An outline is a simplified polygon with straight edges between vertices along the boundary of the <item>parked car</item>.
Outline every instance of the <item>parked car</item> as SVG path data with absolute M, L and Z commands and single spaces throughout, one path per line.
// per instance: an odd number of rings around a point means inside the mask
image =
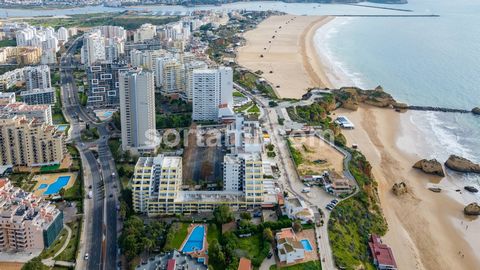
M 269 252 L 267 256 L 268 260 L 269 259 L 273 256 L 272 252 Z
M 331 201 L 330 204 L 335 205 L 338 203 L 338 200 L 335 199 Z

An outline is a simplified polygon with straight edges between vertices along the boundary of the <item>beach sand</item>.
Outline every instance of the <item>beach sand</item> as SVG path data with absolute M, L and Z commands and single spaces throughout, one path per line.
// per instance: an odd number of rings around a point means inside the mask
M 419 134 L 413 125 L 408 123 L 408 113 L 400 114 L 392 110 L 363 106 L 356 112 L 341 109 L 335 112 L 336 115 L 346 115 L 357 127 L 353 130 L 344 130 L 349 145 L 356 143 L 372 165 L 374 175 L 379 185 L 379 191 L 382 208 L 390 228 L 383 239 L 393 250 L 399 269 L 479 269 L 480 247 L 480 219 L 467 218 L 463 214 L 463 209 L 466 204 L 473 201 L 473 197 L 467 198 L 468 194 L 461 195 L 454 191 L 461 185 L 454 184 L 454 179 L 434 177 L 412 168 L 416 161 L 431 156 L 417 156 L 406 148 L 425 142 L 418 140 Z M 263 71 L 265 78 L 274 84 L 282 85 L 277 90 L 280 97 L 300 97 L 306 88 L 314 86 L 332 86 L 328 79 L 333 69 L 323 55 L 317 53 L 313 39 L 316 29 L 333 19 L 329 17 L 300 16 L 286 26 L 285 23 L 296 16 L 273 16 L 260 24 L 257 29 L 245 33 L 247 45 L 239 50 L 238 63 L 254 71 L 259 69 Z M 391 191 L 392 184 L 402 181 L 406 182 L 409 189 L 409 193 L 397 198 Z M 427 189 L 429 185 L 439 185 L 443 189 L 441 193 L 433 193 Z M 397 145 L 402 135 L 402 141 L 410 140 L 408 146 Z M 268 42 L 273 34 L 277 36 L 269 47 Z M 285 31 L 274 33 L 280 24 Z M 271 69 L 275 70 L 272 75 L 267 72 Z M 258 57 L 263 52 L 264 58 Z M 337 77 L 343 74 L 332 74 Z M 262 50 L 267 45 L 267 51 Z
M 334 18 L 323 16 L 300 16 L 287 15 L 283 16 L 274 16 L 270 17 L 258 25 L 256 29 L 249 31 L 244 34 L 246 41 L 246 45 L 238 49 L 237 62 L 242 66 L 254 71 L 261 70 L 265 79 L 272 83 L 279 97 L 284 98 L 300 98 L 310 87 L 330 87 L 326 68 L 321 63 L 314 47 L 313 38 L 316 29 L 327 23 Z
M 390 229 L 384 238 L 385 242 L 392 247 L 399 269 L 478 269 L 479 264 L 478 255 L 473 250 L 479 250 L 480 246 L 478 242 L 467 242 L 466 238 L 479 235 L 480 231 L 479 221 L 466 218 L 463 214 L 462 198 L 455 190 L 456 186 L 450 185 L 439 177 L 428 175 L 411 167 L 415 162 L 423 158 L 403 151 L 397 143 L 398 138 L 405 126 L 405 121 L 401 121 L 403 117 L 408 117 L 391 110 L 367 106 L 363 106 L 356 112 L 340 109 L 335 113 L 347 116 L 357 127 L 353 130 L 344 130 L 349 144 L 356 143 L 372 165 L 374 175 L 379 185 L 379 192 L 383 211 Z M 400 197 L 395 196 L 391 191 L 392 184 L 402 181 L 406 182 L 410 193 Z M 442 186 L 442 193 L 435 193 L 430 191 L 426 188 L 431 184 Z M 414 126 L 406 128 L 414 131 Z

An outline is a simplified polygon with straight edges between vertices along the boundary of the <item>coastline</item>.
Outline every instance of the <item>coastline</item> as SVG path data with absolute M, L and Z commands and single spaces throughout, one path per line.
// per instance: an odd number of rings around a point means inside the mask
M 263 72 L 262 76 L 274 85 L 277 95 L 281 98 L 300 98 L 306 92 L 308 88 L 317 87 L 331 87 L 327 74 L 330 70 L 322 65 L 316 52 L 313 40 L 316 29 L 326 24 L 334 18 L 327 16 L 305 16 L 283 15 L 281 16 L 271 16 L 259 24 L 256 29 L 250 30 L 243 35 L 246 40 L 246 45 L 238 49 L 237 61 L 242 66 L 254 71 L 260 70 Z
M 389 229 L 384 238 L 385 242 L 392 247 L 399 269 L 475 269 L 480 263 L 480 244 L 471 237 L 480 235 L 480 219 L 468 219 L 463 214 L 464 205 L 476 200 L 474 196 L 454 192 L 462 183 L 455 184 L 454 177 L 447 172 L 447 177 L 443 179 L 428 175 L 411 167 L 415 162 L 424 158 L 432 158 L 431 153 L 424 149 L 417 149 L 417 145 L 425 144 L 428 139 L 410 120 L 410 112 L 400 114 L 392 110 L 366 106 L 361 106 L 357 112 L 339 109 L 334 113 L 345 115 L 356 125 L 356 129 L 344 131 L 349 145 L 355 143 L 373 166 L 373 173 L 378 183 L 380 200 Z M 279 60 L 274 62 L 266 56 L 262 58 L 258 57 L 265 44 L 279 21 L 273 21 L 269 18 L 260 24 L 258 28 L 246 33 L 247 45 L 239 50 L 239 64 L 253 70 L 261 69 L 262 64 L 268 63 L 279 67 L 274 76 L 265 72 L 263 76 L 273 84 L 282 83 L 290 78 L 295 78 L 298 83 L 287 91 L 278 88 L 281 97 L 300 97 L 306 88 L 316 86 L 332 88 L 355 84 L 355 78 L 349 78 L 346 72 L 321 51 L 323 46 L 319 46 L 328 31 L 318 31 L 332 21 L 333 17 L 310 17 L 301 16 L 304 20 L 295 33 L 290 32 L 290 38 L 282 41 L 282 49 L 297 51 L 300 57 L 290 55 L 285 60 L 285 53 L 273 56 Z M 406 182 L 410 192 L 402 197 L 394 196 L 391 190 L 393 184 L 402 181 Z M 442 194 L 434 193 L 428 190 L 429 185 L 437 185 L 442 187 Z M 292 18 L 296 16 L 286 15 L 282 18 Z

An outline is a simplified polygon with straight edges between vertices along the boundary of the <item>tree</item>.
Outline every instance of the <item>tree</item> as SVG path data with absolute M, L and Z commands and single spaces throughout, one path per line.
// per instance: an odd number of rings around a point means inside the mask
M 240 215 L 241 218 L 247 220 L 251 220 L 252 218 L 252 216 L 250 212 L 241 212 Z
M 65 193 L 65 188 L 62 187 L 59 191 L 59 195 L 63 197 L 64 197 Z
M 230 222 L 234 219 L 233 214 L 231 211 L 229 206 L 227 205 L 221 205 L 214 210 L 214 218 L 216 223 L 219 224 L 224 224 Z
M 294 220 L 293 227 L 292 225 L 294 231 L 297 232 L 303 231 L 302 230 L 303 228 L 300 222 L 301 221 L 296 220 L 295 222 Z
M 118 169 L 118 173 L 119 177 L 122 177 L 126 175 L 126 172 L 123 166 L 122 166 Z
M 218 241 L 215 238 L 209 246 L 208 254 L 209 256 L 209 264 L 212 269 L 224 269 L 225 267 L 225 256 Z
M 274 238 L 272 230 L 269 228 L 265 228 L 263 232 L 263 238 L 267 241 L 273 244 L 274 240 Z
M 22 266 L 21 270 L 47 270 L 50 268 L 46 266 L 45 266 L 38 257 L 36 257 L 34 258 Z

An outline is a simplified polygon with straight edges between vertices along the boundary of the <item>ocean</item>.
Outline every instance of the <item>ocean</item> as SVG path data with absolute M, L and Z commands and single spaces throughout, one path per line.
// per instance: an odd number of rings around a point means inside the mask
M 413 105 L 424 105 L 466 109 L 480 106 L 480 21 L 478 17 L 480 13 L 480 1 L 470 0 L 411 0 L 405 5 L 387 5 L 363 3 L 370 6 L 413 10 L 406 12 L 349 5 L 308 4 L 273 2 L 241 2 L 218 6 L 199 6 L 195 7 L 171 6 L 146 6 L 122 8 L 90 7 L 61 10 L 37 10 L 1 9 L 0 16 L 38 16 L 80 14 L 99 12 L 114 12 L 126 10 L 148 10 L 154 12 L 177 12 L 186 13 L 196 10 L 276 10 L 298 15 L 339 15 L 436 14 L 440 17 L 415 18 L 401 17 L 343 17 L 337 18 L 319 31 L 315 38 L 319 50 L 328 60 L 336 72 L 343 74 L 342 79 L 334 82 L 335 86 L 354 85 L 365 88 L 372 88 L 380 85 L 398 100 Z M 415 125 L 417 129 L 408 134 L 415 134 L 415 140 L 400 137 L 398 144 L 402 149 L 426 158 L 435 158 L 443 162 L 451 154 L 456 154 L 480 163 L 480 117 L 469 114 L 461 114 L 426 112 L 408 112 L 402 117 L 402 125 L 407 127 Z M 449 173 L 454 180 L 463 185 L 467 183 L 480 187 L 480 176 Z

